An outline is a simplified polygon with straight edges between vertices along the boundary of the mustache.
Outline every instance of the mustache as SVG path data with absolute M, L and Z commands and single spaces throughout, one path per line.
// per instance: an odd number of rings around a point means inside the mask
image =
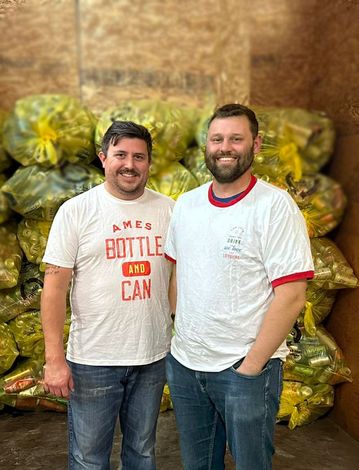
M 121 176 L 122 175 L 139 176 L 139 173 L 133 170 L 125 169 L 123 169 L 118 172 Z

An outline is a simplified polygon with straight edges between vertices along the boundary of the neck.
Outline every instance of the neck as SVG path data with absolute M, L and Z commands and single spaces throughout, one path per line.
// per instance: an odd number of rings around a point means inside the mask
M 226 198 L 240 193 L 246 190 L 250 183 L 251 179 L 251 172 L 249 171 L 233 182 L 229 183 L 219 183 L 217 180 L 213 179 L 213 191 L 216 196 L 222 198 Z

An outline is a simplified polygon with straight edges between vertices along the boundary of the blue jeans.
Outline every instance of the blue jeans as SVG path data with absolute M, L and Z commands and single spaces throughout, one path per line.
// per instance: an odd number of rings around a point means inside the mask
M 271 470 L 272 456 L 274 452 L 273 437 L 276 418 L 282 386 L 282 364 L 280 359 L 271 359 L 258 376 L 246 376 L 237 372 L 233 366 L 220 372 L 200 372 L 189 369 L 180 364 L 170 353 L 166 361 L 168 382 L 180 436 L 180 443 L 182 460 L 185 470 L 224 470 L 224 459 L 227 441 L 238 470 Z
M 110 459 L 116 423 L 118 416 L 122 435 L 121 461 L 123 470 L 155 470 L 155 449 L 156 428 L 165 378 L 165 358 L 154 363 L 141 366 L 92 366 L 77 364 L 69 361 L 74 381 L 74 390 L 70 396 L 68 412 L 69 444 L 69 470 L 110 470 Z

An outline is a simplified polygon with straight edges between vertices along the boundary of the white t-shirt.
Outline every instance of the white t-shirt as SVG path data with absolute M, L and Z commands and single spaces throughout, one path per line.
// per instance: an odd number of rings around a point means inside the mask
M 175 335 L 172 340 L 171 352 L 176 359 L 188 368 L 203 371 L 220 371 L 232 365 L 247 354 L 256 338 L 264 316 L 274 296 L 273 287 L 294 280 L 313 277 L 313 266 L 308 235 L 304 219 L 291 197 L 284 191 L 252 176 L 250 186 L 237 199 L 226 204 L 217 202 L 212 197 L 211 182 L 186 193 L 179 198 L 175 206 L 165 247 L 166 256 L 176 263 L 177 279 L 177 301 L 175 325 Z M 272 357 L 285 358 L 288 352 L 285 341 Z
M 171 334 L 171 322 L 168 298 L 168 288 L 171 265 L 164 257 L 163 248 L 174 201 L 163 195 L 147 189 L 139 199 L 128 201 L 119 199 L 108 193 L 102 184 L 64 203 L 57 213 L 52 225 L 43 262 L 73 269 L 71 296 L 72 320 L 66 358 L 74 362 L 91 365 L 134 365 L 147 364 L 163 358 L 169 350 Z

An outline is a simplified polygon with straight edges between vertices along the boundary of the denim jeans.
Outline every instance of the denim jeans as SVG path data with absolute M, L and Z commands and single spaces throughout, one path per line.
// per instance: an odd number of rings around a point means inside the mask
M 258 376 L 248 376 L 238 373 L 233 366 L 220 372 L 201 372 L 192 370 L 185 367 L 169 354 L 166 361 L 167 377 L 179 432 L 182 461 L 185 470 L 224 470 L 224 459 L 227 441 L 238 470 L 268 470 L 272 468 L 271 463 L 274 451 L 273 436 L 282 385 L 282 364 L 280 359 L 271 359 Z
M 155 449 L 156 427 L 165 378 L 165 358 L 154 363 L 141 366 L 92 366 L 77 364 L 69 361 L 74 381 L 74 390 L 71 394 L 69 402 L 68 415 L 69 445 L 69 470 L 110 470 L 110 459 L 116 423 L 118 416 L 122 435 L 121 464 L 123 470 L 155 470 Z

